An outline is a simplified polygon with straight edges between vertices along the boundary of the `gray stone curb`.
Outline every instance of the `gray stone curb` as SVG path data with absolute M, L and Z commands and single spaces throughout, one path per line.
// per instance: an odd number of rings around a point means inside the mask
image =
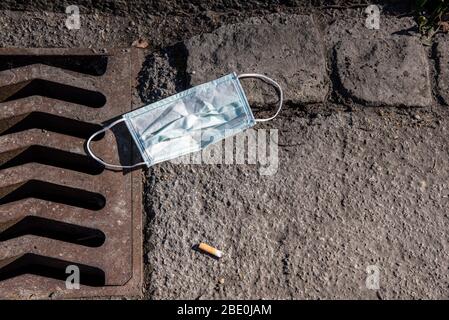
M 369 106 L 415 106 L 424 107 L 432 104 L 432 98 L 427 53 L 417 39 L 409 37 L 374 40 L 345 38 L 335 47 L 337 76 L 344 93 L 356 101 Z
M 328 90 L 326 68 L 326 64 L 322 42 L 318 31 L 311 16 L 297 15 L 286 16 L 282 15 L 272 15 L 265 20 L 253 18 L 244 23 L 227 26 L 218 29 L 212 33 L 200 35 L 184 42 L 188 53 L 187 64 L 187 71 L 191 78 L 191 85 L 201 84 L 206 79 L 218 77 L 231 71 L 239 73 L 260 73 L 265 74 L 277 80 L 284 89 L 286 100 L 295 103 L 311 103 L 324 101 Z M 257 104 L 265 102 L 274 95 L 266 90 L 255 90 L 261 83 L 257 81 L 257 87 L 251 85 L 246 87 L 250 101 Z
M 448 38 L 440 40 L 436 47 L 437 70 L 438 72 L 437 83 L 439 97 L 441 98 L 446 105 L 449 105 L 449 40 Z
M 384 30 L 377 35 L 371 29 L 368 38 L 363 35 L 357 38 L 354 34 L 340 37 L 339 41 L 322 36 L 312 17 L 304 15 L 293 15 L 275 14 L 262 18 L 252 18 L 242 23 L 224 26 L 211 33 L 207 33 L 197 36 L 178 44 L 176 48 L 164 55 L 154 53 L 150 73 L 156 77 L 171 69 L 172 77 L 168 84 L 165 76 L 162 88 L 155 80 L 152 88 L 148 88 L 150 100 L 156 99 L 173 94 L 182 89 L 179 85 L 179 78 L 186 78 L 185 88 L 209 81 L 234 71 L 238 73 L 260 73 L 268 75 L 279 82 L 285 91 L 285 100 L 293 104 L 307 104 L 324 102 L 340 95 L 347 101 L 368 106 L 387 106 L 428 107 L 438 101 L 449 102 L 449 73 L 448 40 L 438 46 L 437 70 L 441 70 L 435 91 L 432 87 L 432 63 L 429 59 L 429 52 L 415 36 L 394 34 L 390 36 Z M 274 102 L 276 98 L 269 86 L 259 81 L 245 80 L 244 86 L 251 104 L 260 105 Z M 437 92 L 442 99 L 433 99 L 432 92 Z M 183 55 L 184 62 L 179 62 L 179 55 Z M 172 65 L 176 59 L 177 67 Z

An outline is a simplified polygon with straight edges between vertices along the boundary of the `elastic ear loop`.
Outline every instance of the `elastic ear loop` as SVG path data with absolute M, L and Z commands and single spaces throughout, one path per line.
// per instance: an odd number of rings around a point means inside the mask
M 249 73 L 247 74 L 242 74 L 238 75 L 239 80 L 240 79 L 245 78 L 258 78 L 263 80 L 274 86 L 276 88 L 279 95 L 279 106 L 276 112 L 272 117 L 260 119 L 255 119 L 256 122 L 264 122 L 272 120 L 277 117 L 282 108 L 283 100 L 283 92 L 281 87 L 277 82 L 270 78 L 264 75 L 260 74 L 253 73 Z
M 133 165 L 123 165 L 125 166 L 120 165 L 110 164 L 105 162 L 94 154 L 91 149 L 90 146 L 91 141 L 98 135 L 104 132 L 105 132 L 117 124 L 126 120 L 124 118 L 120 118 L 114 122 L 98 131 L 93 134 L 87 141 L 87 145 L 86 145 L 89 155 L 97 161 L 102 164 L 106 167 L 111 168 L 128 169 L 143 165 L 145 164 L 145 162 L 141 162 Z

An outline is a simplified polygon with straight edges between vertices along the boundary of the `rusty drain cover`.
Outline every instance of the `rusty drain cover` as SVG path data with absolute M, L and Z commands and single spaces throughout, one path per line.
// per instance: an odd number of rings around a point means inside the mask
M 17 299 L 110 296 L 121 295 L 140 296 L 142 280 L 142 186 L 140 170 L 125 173 L 106 170 L 86 155 L 85 140 L 105 122 L 131 110 L 132 87 L 137 68 L 132 62 L 135 51 L 126 49 L 106 50 L 99 52 L 85 49 L 0 49 L 0 297 Z M 94 143 L 94 150 L 106 160 L 124 163 L 135 161 L 131 138 L 122 134 L 108 133 Z M 71 264 L 80 268 L 80 289 L 67 289 L 65 282 L 68 276 L 66 269 Z

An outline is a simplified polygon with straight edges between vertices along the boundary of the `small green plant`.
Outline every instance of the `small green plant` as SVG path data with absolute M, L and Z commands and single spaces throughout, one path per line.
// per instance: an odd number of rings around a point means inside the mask
M 423 42 L 426 44 L 430 44 L 433 38 L 436 33 L 441 32 L 447 33 L 449 30 L 449 0 L 416 0 L 415 2 L 416 6 L 417 20 L 420 34 L 421 33 Z

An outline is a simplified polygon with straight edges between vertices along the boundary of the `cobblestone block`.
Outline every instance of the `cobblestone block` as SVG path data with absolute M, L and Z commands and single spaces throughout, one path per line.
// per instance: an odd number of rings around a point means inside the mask
M 416 39 L 410 38 L 380 39 L 378 40 L 345 38 L 335 47 L 336 57 L 337 76 L 341 85 L 342 93 L 351 97 L 356 101 L 371 106 L 416 106 L 423 107 L 432 104 L 432 97 L 427 54 L 422 45 Z

